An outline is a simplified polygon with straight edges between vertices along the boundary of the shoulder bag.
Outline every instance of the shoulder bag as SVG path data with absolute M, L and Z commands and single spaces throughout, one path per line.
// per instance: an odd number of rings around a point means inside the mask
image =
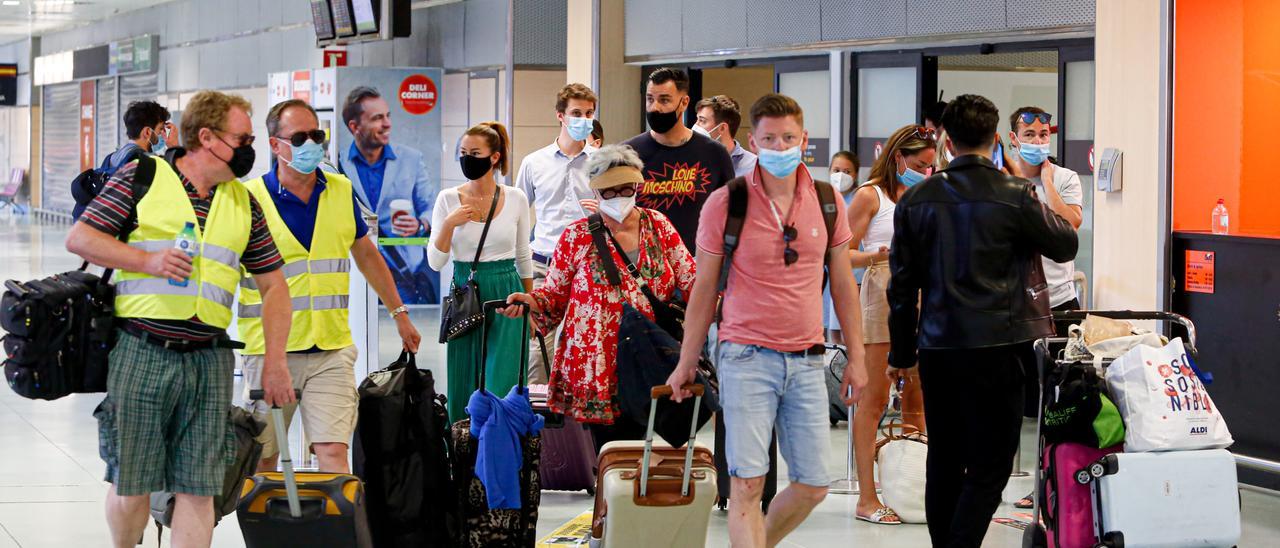
M 460 286 L 451 283 L 449 294 L 445 296 L 442 308 L 443 310 L 440 327 L 439 343 L 443 344 L 469 333 L 483 322 L 485 315 L 482 309 L 482 302 L 479 292 L 479 286 L 475 279 L 475 265 L 480 262 L 481 255 L 502 189 L 497 187 L 476 250 L 471 273 L 465 283 Z

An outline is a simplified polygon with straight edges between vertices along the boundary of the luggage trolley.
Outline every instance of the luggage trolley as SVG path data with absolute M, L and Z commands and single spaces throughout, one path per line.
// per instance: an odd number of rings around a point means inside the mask
M 1041 521 L 1042 499 L 1044 495 L 1043 460 L 1046 446 L 1042 432 L 1044 416 L 1046 384 L 1050 367 L 1064 367 L 1073 363 L 1055 356 L 1051 347 L 1065 345 L 1068 337 L 1051 337 L 1037 340 L 1034 344 L 1039 385 L 1036 428 L 1037 450 L 1037 464 L 1034 476 L 1034 491 L 1032 513 L 1032 524 L 1024 531 L 1023 548 L 1039 548 L 1048 546 L 1047 533 Z M 1088 314 L 1118 320 L 1155 321 L 1181 325 L 1186 330 L 1185 349 L 1192 358 L 1197 354 L 1195 326 L 1189 318 L 1175 313 L 1158 311 L 1082 311 L 1054 312 L 1054 320 L 1063 321 L 1082 322 Z M 1109 472 L 1100 460 L 1072 474 L 1078 483 L 1087 484 Z M 1113 546 L 1102 534 L 1095 507 L 1095 527 L 1099 536 L 1098 546 Z M 1113 359 L 1104 358 L 1100 361 L 1104 368 L 1109 366 Z

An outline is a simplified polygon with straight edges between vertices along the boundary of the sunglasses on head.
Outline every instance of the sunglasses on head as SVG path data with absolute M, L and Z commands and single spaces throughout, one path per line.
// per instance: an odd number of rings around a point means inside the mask
M 317 144 L 324 144 L 326 137 L 325 131 L 319 129 L 308 131 L 300 131 L 287 138 L 283 136 L 276 136 L 277 139 L 285 140 L 294 146 L 301 146 L 309 139 Z
M 601 198 L 606 200 L 621 197 L 634 197 L 638 191 L 634 185 L 629 185 L 621 188 L 616 187 L 604 189 L 600 191 Z
M 1048 113 L 1039 113 L 1025 112 L 1020 115 L 1021 123 L 1029 125 L 1038 120 L 1045 125 L 1049 125 L 1052 118 L 1052 115 Z
M 799 255 L 797 251 L 791 247 L 792 242 L 796 240 L 798 236 L 797 230 L 793 224 L 783 227 L 783 238 L 785 246 L 783 257 L 784 265 L 788 267 L 792 265 L 798 261 Z
M 927 128 L 922 126 L 919 126 L 915 129 L 914 136 L 921 139 L 930 140 L 936 140 L 937 133 L 935 129 L 931 128 Z

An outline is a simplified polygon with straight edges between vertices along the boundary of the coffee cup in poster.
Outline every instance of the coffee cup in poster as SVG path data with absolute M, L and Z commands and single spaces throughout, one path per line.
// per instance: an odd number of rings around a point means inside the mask
M 398 218 L 404 215 L 408 215 L 413 216 L 414 212 L 412 202 L 407 199 L 395 199 L 390 201 L 391 217 L 392 224 L 396 222 Z

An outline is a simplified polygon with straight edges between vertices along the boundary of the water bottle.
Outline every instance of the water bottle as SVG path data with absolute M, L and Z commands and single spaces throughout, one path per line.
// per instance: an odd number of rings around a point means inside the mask
M 187 222 L 179 233 L 175 237 L 174 247 L 194 259 L 197 253 L 196 245 L 197 241 L 193 223 Z M 181 281 L 168 280 L 171 285 L 182 287 L 186 287 L 189 282 L 189 278 Z
M 1212 212 L 1212 232 L 1215 234 L 1228 234 L 1229 230 L 1229 215 L 1224 200 L 1220 198 L 1217 203 Z

